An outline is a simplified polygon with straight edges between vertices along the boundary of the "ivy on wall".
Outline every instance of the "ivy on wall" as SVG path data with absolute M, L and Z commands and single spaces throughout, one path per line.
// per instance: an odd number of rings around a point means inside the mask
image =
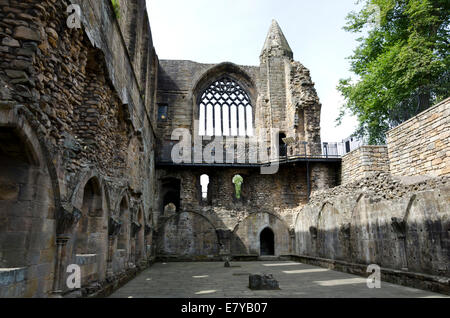
M 115 15 L 117 19 L 120 19 L 120 7 L 119 0 L 111 0 L 111 2 L 113 6 Z

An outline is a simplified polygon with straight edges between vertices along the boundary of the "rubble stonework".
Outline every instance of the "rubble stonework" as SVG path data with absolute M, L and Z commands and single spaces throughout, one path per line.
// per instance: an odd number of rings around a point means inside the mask
M 0 84 L 0 150 L 0 221 L 0 265 L 3 275 L 14 275 L 15 280 L 1 280 L 0 297 L 48 297 L 54 295 L 65 295 L 72 291 L 66 286 L 67 268 L 71 263 L 81 266 L 83 293 L 91 293 L 105 285 L 120 281 L 154 257 L 151 234 L 138 229 L 132 237 L 119 204 L 124 197 L 128 201 L 127 217 L 142 226 L 152 224 L 154 180 L 153 144 L 155 139 L 152 124 L 148 119 L 154 116 L 154 99 L 144 93 L 156 89 L 146 80 L 141 82 L 140 72 L 154 72 L 156 67 L 150 54 L 143 58 L 128 60 L 129 48 L 123 44 L 121 31 L 116 21 L 109 1 L 79 1 L 83 13 L 81 29 L 71 28 L 67 25 L 69 1 L 24 1 L 6 0 L 0 2 Z M 148 21 L 143 12 L 137 50 L 152 52 Z M 117 247 L 118 236 L 115 231 L 109 231 L 110 218 L 116 218 L 122 223 L 122 232 L 130 233 L 122 250 Z M 144 8 L 146 1 L 138 1 Z M 13 268 L 24 269 L 16 273 Z
M 321 105 L 308 69 L 294 59 L 292 51 L 277 22 L 273 21 L 261 54 L 259 66 L 242 66 L 231 63 L 203 64 L 190 61 L 159 60 L 154 49 L 144 0 L 118 1 L 118 15 L 109 0 L 57 1 L 36 1 L 0 0 L 0 297 L 49 297 L 104 296 L 122 285 L 155 260 L 200 260 L 249 259 L 272 253 L 276 256 L 298 254 L 308 257 L 366 264 L 373 263 L 404 271 L 448 277 L 449 194 L 448 189 L 448 103 L 441 104 L 389 134 L 389 141 L 399 149 L 389 149 L 389 159 L 385 147 L 365 147 L 348 155 L 342 161 L 323 157 L 320 135 Z M 196 123 L 200 115 L 198 101 L 205 89 L 222 77 L 229 77 L 245 91 L 251 102 L 255 132 L 278 129 L 279 135 L 269 134 L 262 148 L 284 156 L 274 174 L 262 174 L 263 162 L 237 164 L 214 162 L 175 164 L 171 157 L 173 130 L 183 127 L 197 137 Z M 67 283 L 71 264 L 81 268 L 81 288 L 72 288 Z M 80 28 L 68 26 L 69 6 L 80 5 L 81 13 Z M 432 156 L 430 171 L 426 156 L 415 155 L 426 136 L 431 139 L 424 154 Z M 208 191 L 204 198 L 200 178 L 206 174 L 209 178 Z M 290 140 L 284 152 L 275 146 L 284 136 Z M 390 176 L 388 164 L 399 175 L 431 175 L 399 178 Z M 236 196 L 235 175 L 242 176 L 241 193 Z M 158 118 L 159 106 L 167 107 L 167 118 Z M 421 120 L 427 122 L 421 135 L 414 133 Z M 408 133 L 420 136 L 420 142 L 408 141 Z M 407 163 L 412 163 L 417 173 L 408 172 Z M 440 178 L 432 177 L 435 168 Z
M 342 183 L 346 183 L 351 182 L 360 178 L 363 178 L 375 172 L 389 172 L 388 146 L 363 146 L 345 155 L 342 159 Z
M 387 269 L 432 275 L 434 283 L 427 286 L 426 280 L 419 275 L 411 276 L 409 282 L 406 278 L 395 281 L 424 288 L 432 288 L 441 292 L 450 293 L 449 289 L 445 282 L 450 275 L 449 245 L 448 241 L 450 226 L 449 220 L 450 202 L 450 177 L 430 178 L 391 177 L 388 173 L 375 173 L 371 176 L 328 190 L 316 193 L 308 204 L 298 214 L 295 227 L 295 254 L 311 259 L 345 262 L 343 269 L 351 271 L 355 264 L 376 264 Z

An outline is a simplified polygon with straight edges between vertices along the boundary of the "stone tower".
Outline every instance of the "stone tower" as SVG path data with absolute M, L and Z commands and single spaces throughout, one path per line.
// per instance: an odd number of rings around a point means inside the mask
M 273 20 L 260 56 L 260 77 L 259 98 L 257 107 L 256 128 L 271 128 L 278 129 L 280 137 L 293 137 L 296 142 L 288 147 L 288 154 L 298 154 L 304 151 L 304 142 L 308 143 L 307 150 L 308 154 L 320 154 L 321 150 L 320 125 L 320 115 L 321 105 L 308 70 L 301 63 L 294 61 L 292 51 L 277 21 Z M 276 141 L 272 135 L 272 144 Z

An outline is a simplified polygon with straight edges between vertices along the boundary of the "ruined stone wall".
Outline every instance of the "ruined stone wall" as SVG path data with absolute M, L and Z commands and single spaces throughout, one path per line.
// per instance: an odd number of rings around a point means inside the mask
M 171 136 L 173 131 L 178 128 L 184 128 L 190 130 L 194 137 L 194 123 L 199 117 L 197 101 L 198 95 L 202 93 L 198 87 L 209 83 L 226 73 L 251 86 L 251 82 L 256 82 L 256 68 L 249 66 L 239 66 L 229 63 L 225 63 L 216 65 L 210 64 L 203 64 L 190 61 L 161 60 L 158 75 L 158 96 L 157 103 L 168 105 L 168 120 L 158 122 L 158 135 L 160 142 L 158 149 L 161 150 L 163 143 L 171 140 Z M 254 110 L 256 105 L 256 98 L 253 102 Z M 254 97 L 256 92 L 248 92 Z M 254 87 L 249 87 L 254 90 Z
M 305 148 L 308 155 L 316 155 L 321 154 L 320 123 L 321 106 L 308 70 L 298 62 L 285 58 L 268 57 L 270 61 L 263 61 L 259 67 L 235 65 L 231 63 L 225 63 L 214 65 L 197 63 L 189 61 L 176 61 L 166 60 L 160 61 L 158 84 L 158 104 L 168 106 L 168 120 L 158 121 L 159 153 L 168 153 L 175 142 L 170 142 L 172 133 L 177 128 L 189 129 L 194 137 L 194 124 L 199 118 L 197 99 L 204 88 L 222 75 L 233 76 L 249 93 L 253 105 L 255 135 L 259 136 L 259 130 L 275 129 L 289 137 L 293 137 L 296 142 L 288 148 L 288 155 L 305 155 Z M 278 141 L 278 135 L 266 133 L 267 147 L 273 149 Z M 308 147 L 303 146 L 303 142 L 308 142 Z
M 286 77 L 289 84 L 287 94 L 288 98 L 287 111 L 287 120 L 286 125 L 288 133 L 288 137 L 293 137 L 298 142 L 294 145 L 288 147 L 288 154 L 292 155 L 305 153 L 302 142 L 308 142 L 306 154 L 311 155 L 321 155 L 321 128 L 320 124 L 321 112 L 321 104 L 312 80 L 309 70 L 299 62 L 295 61 L 290 61 L 286 66 Z
M 349 183 L 368 176 L 375 172 L 389 172 L 389 165 L 388 150 L 387 146 L 363 146 L 345 155 L 342 159 L 342 183 Z
M 448 210 L 450 212 L 450 179 L 446 176 L 416 183 L 406 182 L 384 173 L 377 173 L 369 177 L 328 190 L 317 193 L 298 215 L 295 228 L 296 238 L 296 254 L 342 261 L 354 264 L 377 264 L 382 267 L 426 274 L 450 277 L 450 244 L 450 227 Z
M 185 166 L 169 168 L 164 166 L 158 168 L 159 191 L 159 211 L 154 215 L 158 220 L 158 251 L 159 255 L 185 258 L 190 255 L 194 257 L 222 254 L 260 254 L 260 232 L 268 226 L 274 232 L 276 244 L 275 252 L 278 256 L 292 251 L 292 238 L 289 230 L 293 227 L 295 213 L 307 203 L 309 194 L 335 186 L 338 182 L 337 165 L 317 162 L 308 165 L 303 162 L 296 165 L 283 165 L 278 172 L 272 175 L 261 174 L 260 167 L 227 167 Z M 179 142 L 171 139 L 172 132 L 180 128 L 188 129 L 194 139 L 199 135 L 194 123 L 199 119 L 198 98 L 209 85 L 223 76 L 233 77 L 248 94 L 253 108 L 255 135 L 260 137 L 260 131 L 268 144 L 263 144 L 262 149 L 271 151 L 271 155 L 278 155 L 279 150 L 274 148 L 279 139 L 277 131 L 295 139 L 295 143 L 287 151 L 287 155 L 321 155 L 320 124 L 321 105 L 309 72 L 303 65 L 293 60 L 293 54 L 278 24 L 274 21 L 261 54 L 259 66 L 240 66 L 232 63 L 202 64 L 189 61 L 159 61 L 157 104 L 168 106 L 168 119 L 158 121 L 158 153 L 160 162 L 171 162 L 172 147 Z M 200 178 L 202 174 L 208 174 L 210 182 L 207 201 L 201 199 Z M 232 179 L 237 173 L 244 178 L 241 198 L 237 200 Z M 177 218 L 166 215 L 165 209 L 170 200 L 164 199 L 168 194 L 175 202 Z M 240 138 L 246 146 L 244 155 L 236 153 L 236 158 L 247 158 L 241 163 L 248 163 L 250 138 Z M 205 229 L 217 231 L 217 242 L 219 250 L 212 248 L 214 235 L 204 236 Z M 178 182 L 180 187 L 171 188 L 164 185 Z M 207 149 L 214 148 L 216 155 L 221 144 L 215 144 Z M 185 237 L 197 237 L 190 245 Z M 208 145 L 209 137 L 202 145 Z M 201 224 L 192 223 L 193 218 Z M 258 162 L 267 161 L 260 157 Z M 179 181 L 170 181 L 171 177 Z M 179 196 L 172 194 L 179 191 Z
M 151 35 L 145 13 L 135 17 L 141 27 L 136 35 L 136 54 L 132 57 L 125 41 L 110 1 L 28 1 L 2 0 L 0 4 L 0 126 L 5 143 L 17 138 L 27 145 L 27 153 L 36 154 L 36 160 L 27 159 L 20 171 L 40 170 L 47 180 L 20 178 L 23 189 L 43 189 L 45 196 L 30 191 L 28 197 L 12 195 L 10 189 L 0 196 L 0 212 L 21 210 L 26 219 L 22 221 L 33 229 L 29 238 L 15 225 L 17 215 L 12 214 L 3 221 L 12 233 L 1 236 L 1 256 L 10 246 L 19 245 L 15 251 L 26 254 L 26 261 L 21 265 L 26 273 L 16 282 L 5 285 L 2 279 L 1 295 L 19 297 L 29 295 L 46 298 L 52 292 L 65 292 L 66 267 L 70 264 L 79 264 L 82 268 L 84 288 L 92 283 L 95 291 L 107 278 L 113 278 L 152 256 L 151 238 L 152 216 L 156 188 L 154 180 L 154 155 L 155 81 L 149 84 L 145 77 L 156 79 L 157 60 L 150 40 Z M 119 266 L 116 256 L 118 226 L 124 218 L 120 213 L 119 203 L 126 196 L 128 201 L 129 217 L 127 225 L 130 238 L 127 245 L 124 266 Z M 81 5 L 81 29 L 69 28 L 67 8 L 72 3 Z M 0 173 L 0 189 L 16 188 L 2 166 Z M 15 156 L 13 148 L 3 147 L 0 159 L 7 162 Z M 131 1 L 136 6 L 145 8 L 145 1 Z M 2 265 L 10 268 L 15 265 L 5 261 Z
M 406 122 L 388 132 L 387 137 L 389 148 L 390 169 L 392 174 L 402 176 L 413 175 L 445 176 L 450 174 L 450 98 L 437 105 L 412 118 Z
M 178 256 L 183 257 L 191 256 L 196 257 L 209 255 L 218 256 L 217 251 L 239 255 L 259 254 L 260 234 L 267 226 L 274 232 L 277 243 L 275 253 L 279 255 L 289 253 L 292 249 L 289 229 L 293 228 L 296 213 L 307 204 L 307 195 L 306 164 L 294 166 L 281 166 L 279 172 L 273 175 L 262 175 L 259 168 L 221 168 L 205 167 L 194 169 L 184 169 L 180 167 L 175 167 L 171 169 L 158 169 L 158 179 L 163 182 L 169 178 L 174 178 L 180 181 L 180 206 L 179 211 L 171 213 L 165 213 L 167 201 L 163 198 L 167 192 L 163 188 L 159 189 L 158 237 L 159 255 L 169 255 L 176 256 L 175 250 L 184 251 Z M 311 166 L 311 190 L 316 191 L 327 189 L 336 185 L 336 180 L 332 176 L 335 168 L 325 167 L 317 164 Z M 213 249 L 214 245 L 211 241 L 217 234 L 206 236 L 204 228 L 214 232 L 219 230 L 227 232 L 229 236 L 222 240 L 218 237 L 216 241 L 228 247 L 220 249 Z M 207 199 L 203 200 L 201 191 L 200 178 L 205 174 L 209 176 L 208 195 Z M 236 198 L 235 186 L 232 181 L 237 174 L 243 177 L 242 194 L 240 199 Z M 197 238 L 191 242 L 191 250 L 186 247 L 186 239 L 182 234 L 187 232 Z M 201 254 L 205 245 L 210 247 L 207 254 Z M 322 175 L 315 172 L 330 169 L 329 173 Z M 196 222 L 186 222 L 185 218 L 189 220 L 195 218 Z M 175 228 L 179 229 L 178 233 Z

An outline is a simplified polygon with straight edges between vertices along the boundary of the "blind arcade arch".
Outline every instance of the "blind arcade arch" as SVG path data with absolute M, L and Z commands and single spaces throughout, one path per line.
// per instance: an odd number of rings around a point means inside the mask
M 228 76 L 222 76 L 211 84 L 204 90 L 198 103 L 199 111 L 199 136 L 253 136 L 253 107 L 249 95 L 241 86 L 237 81 Z

